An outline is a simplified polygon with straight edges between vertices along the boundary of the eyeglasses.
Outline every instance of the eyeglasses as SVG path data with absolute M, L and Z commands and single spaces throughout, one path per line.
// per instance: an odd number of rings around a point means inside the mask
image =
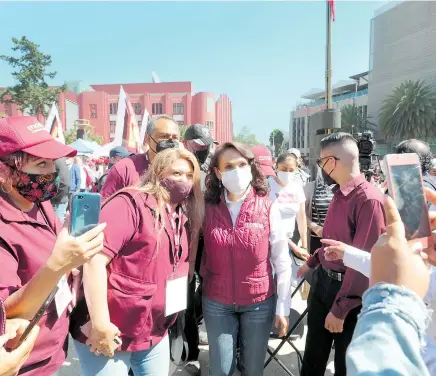
M 328 157 L 318 158 L 316 162 L 319 167 L 322 168 L 321 163 L 322 165 L 322 162 L 326 160 L 326 163 L 329 158 L 332 158 L 337 161 L 340 160 L 338 157 L 334 156 L 326 156 Z

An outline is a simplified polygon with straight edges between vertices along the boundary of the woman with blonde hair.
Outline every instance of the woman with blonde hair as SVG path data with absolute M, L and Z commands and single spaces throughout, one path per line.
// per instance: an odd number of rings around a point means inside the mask
M 183 149 L 168 149 L 157 154 L 150 168 L 137 185 L 121 190 L 106 201 L 102 208 L 101 219 L 108 224 L 103 251 L 84 267 L 84 289 L 88 311 L 78 315 L 84 322 L 76 322 L 73 335 L 84 375 L 127 375 L 130 367 L 136 375 L 168 376 L 170 353 L 169 349 L 168 328 L 175 322 L 178 312 L 186 308 L 189 262 L 188 231 L 192 237 L 198 234 L 203 218 L 203 201 L 200 184 L 200 170 L 194 155 Z M 90 324 L 85 323 L 89 315 Z

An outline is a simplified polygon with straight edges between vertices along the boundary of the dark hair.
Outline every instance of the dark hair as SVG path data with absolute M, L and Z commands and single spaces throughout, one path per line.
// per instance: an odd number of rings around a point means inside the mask
M 422 171 L 423 173 L 427 172 L 433 168 L 432 160 L 433 158 L 432 154 L 430 150 L 429 144 L 423 141 L 415 139 L 410 139 L 401 142 L 396 146 L 395 151 L 396 154 L 410 153 L 414 153 L 418 155 L 421 165 Z
M 224 152 L 229 149 L 233 149 L 240 153 L 248 162 L 251 168 L 253 179 L 251 184 L 258 196 L 266 196 L 269 190 L 266 178 L 255 158 L 255 156 L 251 149 L 239 143 L 227 142 L 227 143 L 220 145 L 217 149 L 211 160 L 207 176 L 205 182 L 206 187 L 205 196 L 205 202 L 209 204 L 217 204 L 220 202 L 220 198 L 222 194 L 222 186 L 220 181 L 215 174 L 214 168 L 218 168 L 219 160 Z
M 278 165 L 283 162 L 288 158 L 290 157 L 295 159 L 297 163 L 298 164 L 299 164 L 299 160 L 295 154 L 286 152 L 286 153 L 281 154 L 277 159 L 276 161 L 276 165 Z
M 338 144 L 347 141 L 351 141 L 357 144 L 357 140 L 350 134 L 345 132 L 338 132 L 336 133 L 330 134 L 330 135 L 322 139 L 320 143 L 321 149 L 322 150 L 332 145 Z

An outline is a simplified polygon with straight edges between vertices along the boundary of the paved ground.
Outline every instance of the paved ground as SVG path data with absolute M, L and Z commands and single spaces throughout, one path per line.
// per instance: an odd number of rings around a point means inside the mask
M 74 350 L 74 347 L 71 343 L 68 360 L 61 369 L 60 376 L 80 376 L 80 368 L 77 356 Z M 293 349 L 287 343 L 281 350 L 278 355 L 278 358 L 284 362 L 291 371 L 297 376 L 297 356 Z M 287 375 L 275 361 L 272 361 L 266 369 L 264 373 L 265 376 L 285 376 Z M 202 370 L 202 376 L 208 376 L 208 347 L 206 346 L 201 348 L 201 353 L 199 359 Z M 302 300 L 298 293 L 293 299 L 292 304 L 293 308 L 300 312 L 303 312 L 306 306 L 306 301 Z M 306 325 L 305 327 L 305 333 L 302 339 L 295 342 L 297 349 L 303 354 L 305 345 Z M 330 363 L 329 364 L 325 376 L 333 376 L 334 372 L 333 363 L 333 353 L 331 353 Z M 270 340 L 270 348 L 275 348 L 279 342 L 278 340 Z M 177 370 L 173 375 L 180 376 L 186 376 L 185 372 L 181 370 Z M 235 376 L 240 375 L 237 371 Z

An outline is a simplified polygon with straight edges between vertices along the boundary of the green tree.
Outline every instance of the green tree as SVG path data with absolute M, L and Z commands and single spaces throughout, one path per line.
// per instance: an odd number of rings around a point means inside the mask
M 424 81 L 413 81 L 409 80 L 394 89 L 392 93 L 383 103 L 380 113 L 380 122 L 381 130 L 388 141 L 394 141 L 411 138 L 418 138 L 427 139 L 436 136 L 436 92 L 434 87 L 430 85 L 426 85 Z
M 180 140 L 184 140 L 185 136 L 185 133 L 188 127 L 187 125 L 180 125 L 179 130 L 180 128 Z
M 253 133 L 251 133 L 249 128 L 247 127 L 243 127 L 238 134 L 233 136 L 233 141 L 241 143 L 250 146 L 255 146 L 260 144 L 256 137 Z
M 86 135 L 86 139 L 89 141 L 94 141 L 100 145 L 102 145 L 103 141 L 103 137 L 101 136 L 95 135 L 93 130 L 92 127 L 87 127 L 85 130 Z M 66 144 L 68 145 L 72 143 L 77 140 L 77 129 L 78 128 L 74 127 L 67 131 L 64 135 Z
M 54 79 L 58 72 L 47 72 L 52 62 L 51 56 L 43 53 L 39 49 L 40 46 L 32 42 L 24 36 L 20 39 L 16 38 L 12 38 L 13 46 L 11 51 L 18 52 L 18 57 L 12 56 L 0 55 L 0 59 L 9 64 L 14 70 L 12 75 L 18 84 L 7 88 L 0 96 L 0 102 L 7 103 L 16 104 L 20 110 L 35 116 L 41 114 L 47 116 L 52 104 L 58 100 L 58 95 L 67 90 L 67 86 L 64 85 L 58 88 L 50 88 L 45 79 Z
M 359 107 L 354 104 L 349 104 L 342 107 L 341 112 L 341 130 L 352 134 L 357 133 L 361 133 L 367 130 L 374 131 L 376 128 L 376 124 L 371 121 L 371 118 L 361 111 Z
M 283 149 L 284 140 L 284 136 L 282 131 L 278 129 L 276 129 L 271 132 L 269 139 L 270 144 L 274 149 L 275 158 L 279 156 Z

